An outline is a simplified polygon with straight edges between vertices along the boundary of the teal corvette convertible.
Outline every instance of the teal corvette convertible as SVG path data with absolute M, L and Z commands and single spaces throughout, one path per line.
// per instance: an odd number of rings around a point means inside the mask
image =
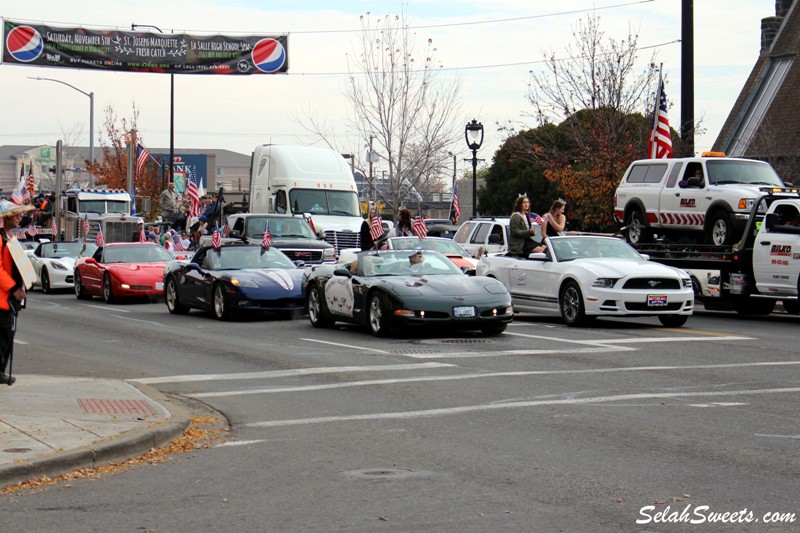
M 372 250 L 358 253 L 356 261 L 346 265 L 315 266 L 308 280 L 307 292 L 309 320 L 315 328 L 328 327 L 339 321 L 367 326 L 374 336 L 388 336 L 394 329 L 401 326 L 429 326 L 479 330 L 488 335 L 501 334 L 512 319 L 513 311 L 510 294 L 502 283 L 490 278 L 470 276 L 462 272 L 446 257 L 439 252 L 427 250 Z

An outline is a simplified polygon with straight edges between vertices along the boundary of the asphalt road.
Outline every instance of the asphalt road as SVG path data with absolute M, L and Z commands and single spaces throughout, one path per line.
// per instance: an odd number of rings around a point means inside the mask
M 231 442 L 159 465 L 138 467 L 117 475 L 0 498 L 4 531 L 351 531 L 795 531 L 800 523 L 800 395 L 799 318 L 780 314 L 747 320 L 730 313 L 698 312 L 683 329 L 665 329 L 654 319 L 604 320 L 587 329 L 566 328 L 557 319 L 518 316 L 505 334 L 491 339 L 468 333 L 435 332 L 381 341 L 354 327 L 314 330 L 306 320 L 282 321 L 259 319 L 224 324 L 194 311 L 188 316 L 170 316 L 162 302 L 106 305 L 100 300 L 78 301 L 70 293 L 48 296 L 35 292 L 20 321 L 15 359 L 15 372 L 107 377 L 142 381 L 165 392 L 209 405 L 227 416 L 233 429 Z M 767 513 L 796 513 L 795 522 L 767 526 Z M 695 526 L 681 520 L 706 520 Z

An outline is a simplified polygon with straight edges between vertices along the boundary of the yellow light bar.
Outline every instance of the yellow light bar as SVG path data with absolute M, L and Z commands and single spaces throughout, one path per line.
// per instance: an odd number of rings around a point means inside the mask
M 726 155 L 724 152 L 706 151 L 708 152 L 703 152 L 701 153 L 701 157 L 726 157 Z

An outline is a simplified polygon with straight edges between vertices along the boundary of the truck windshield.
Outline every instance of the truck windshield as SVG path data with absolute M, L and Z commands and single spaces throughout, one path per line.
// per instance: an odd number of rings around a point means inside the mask
M 268 220 L 269 226 L 270 234 L 273 239 L 289 238 L 302 239 L 311 239 L 316 240 L 316 236 L 306 220 L 301 218 L 257 216 L 247 218 L 247 225 L 246 236 L 251 238 L 256 237 L 260 239 L 263 235 Z
M 759 185 L 783 187 L 784 185 L 781 179 L 770 165 L 766 163 L 753 161 L 721 160 L 711 160 L 706 162 L 708 174 L 709 183 L 713 185 L 730 184 Z
M 106 213 L 129 214 L 130 211 L 128 202 L 123 201 L 101 200 L 81 200 L 79 203 L 79 208 L 81 213 L 95 213 L 99 214 Z
M 292 212 L 296 214 L 309 213 L 323 215 L 360 216 L 360 208 L 356 192 L 350 191 L 318 190 L 310 189 L 292 189 L 289 193 Z

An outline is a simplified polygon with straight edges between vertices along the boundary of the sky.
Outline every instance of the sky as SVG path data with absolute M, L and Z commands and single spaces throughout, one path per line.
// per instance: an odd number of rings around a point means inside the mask
M 674 128 L 680 121 L 680 73 L 681 0 L 571 0 L 563 3 L 546 0 L 415 0 L 385 2 L 294 0 L 264 1 L 220 0 L 138 0 L 134 4 L 99 0 L 0 0 L 0 17 L 17 22 L 96 29 L 130 30 L 131 23 L 156 25 L 166 33 L 289 35 L 289 74 L 268 76 L 175 75 L 174 134 L 176 149 L 226 149 L 249 155 L 257 144 L 270 143 L 310 145 L 322 142 L 308 131 L 308 115 L 324 121 L 328 138 L 340 152 L 357 154 L 357 163 L 365 160 L 368 142 L 348 129 L 349 104 L 343 93 L 348 73 L 347 56 L 353 54 L 362 15 L 393 16 L 405 11 L 421 51 L 431 38 L 446 74 L 462 81 L 460 113 L 454 125 L 453 148 L 460 171 L 466 170 L 471 153 L 464 142 L 463 125 L 475 118 L 485 126 L 485 139 L 478 155 L 488 165 L 505 136 L 497 127 L 510 121 L 524 128 L 536 127 L 526 95 L 531 71 L 540 71 L 545 53 L 563 54 L 579 21 L 592 14 L 600 16 L 600 27 L 608 38 L 625 39 L 630 31 L 639 35 L 641 69 L 645 68 L 654 52 L 665 73 L 670 122 Z M 119 116 L 130 117 L 135 104 L 141 136 L 147 147 L 169 148 L 170 78 L 168 74 L 113 72 L 0 64 L 0 98 L 2 114 L 0 145 L 54 145 L 58 139 L 83 147 L 89 144 L 89 97 L 62 84 L 28 79 L 37 77 L 58 79 L 94 96 L 94 140 L 97 148 L 109 106 Z M 703 131 L 695 141 L 697 152 L 710 149 L 758 56 L 760 44 L 760 19 L 774 15 L 774 0 L 706 0 L 694 3 L 695 73 L 695 117 Z

